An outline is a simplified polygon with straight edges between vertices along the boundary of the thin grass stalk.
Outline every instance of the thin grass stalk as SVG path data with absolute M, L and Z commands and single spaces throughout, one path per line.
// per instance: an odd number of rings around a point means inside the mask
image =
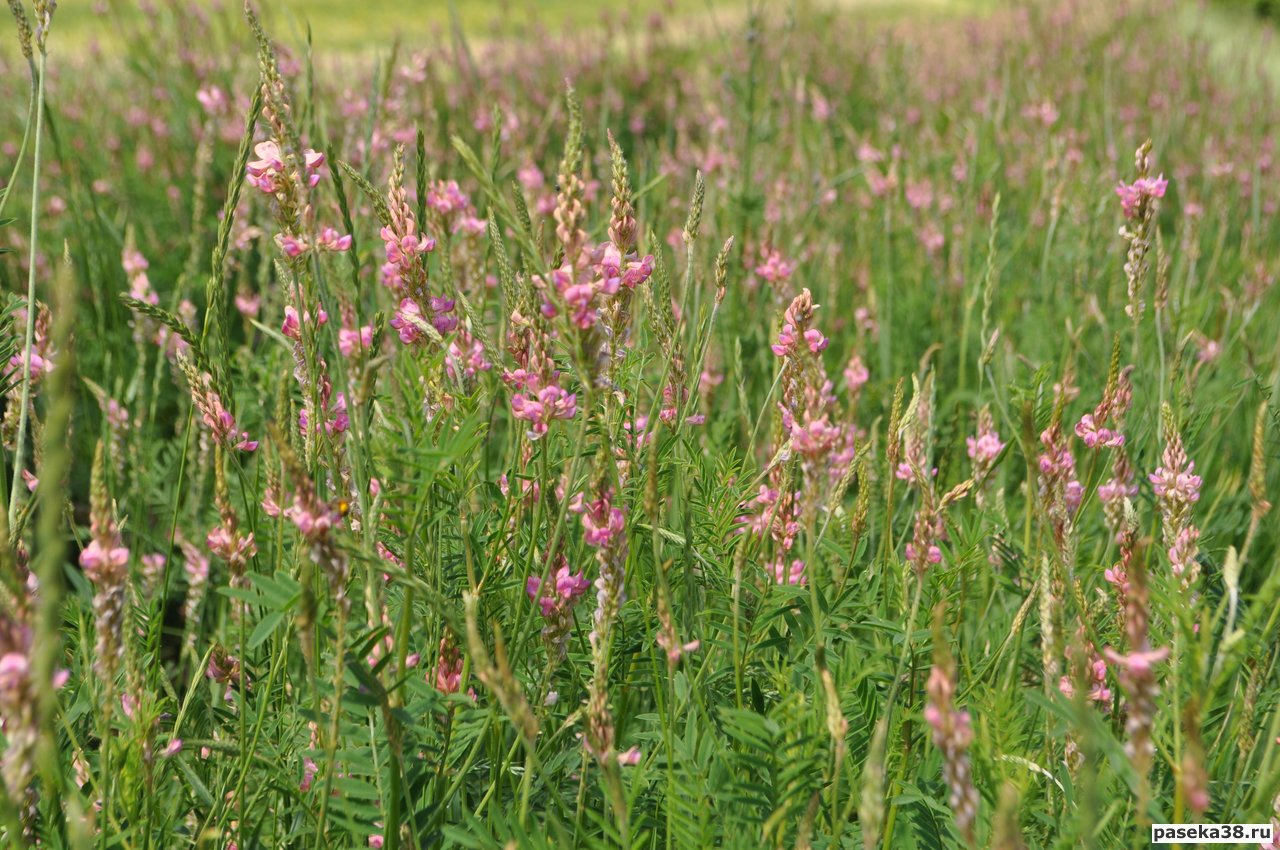
M 32 180 L 30 240 L 28 258 L 28 279 L 19 418 L 8 507 L 8 523 L 11 530 L 17 523 L 19 494 L 22 480 L 21 472 L 25 467 L 25 453 L 31 397 L 32 371 L 31 359 L 35 333 L 36 305 L 36 288 L 41 176 L 43 147 L 43 131 L 45 107 L 45 87 L 47 64 L 47 54 L 41 41 L 37 66 L 36 104 Z

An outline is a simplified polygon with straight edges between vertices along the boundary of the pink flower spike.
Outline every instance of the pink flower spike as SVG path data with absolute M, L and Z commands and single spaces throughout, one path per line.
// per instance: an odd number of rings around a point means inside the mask
M 292 306 L 286 306 L 284 311 L 285 313 L 285 318 L 281 328 L 282 334 L 287 337 L 296 341 L 300 339 L 300 324 L 298 311 Z
M 1137 216 L 1141 208 L 1151 199 L 1163 198 L 1167 189 L 1168 181 L 1161 175 L 1155 178 L 1147 177 L 1140 177 L 1131 184 L 1119 183 L 1114 191 L 1120 199 L 1125 217 L 1131 219 Z
M 237 310 L 243 315 L 252 318 L 257 316 L 260 310 L 261 300 L 260 296 L 256 295 L 242 294 L 237 294 L 233 300 Z
M 767 570 L 776 584 L 804 585 L 807 580 L 805 573 L 805 562 L 799 559 L 793 559 L 789 564 L 781 557 L 766 566 Z
M 373 329 L 372 325 L 361 326 L 358 331 L 350 328 L 341 328 L 338 332 L 338 346 L 341 353 L 347 357 L 352 357 L 358 352 L 371 349 L 373 340 Z
M 79 562 L 84 569 L 92 571 L 113 567 L 124 567 L 128 562 L 130 550 L 122 546 L 104 546 L 102 542 L 95 539 L 80 553 Z

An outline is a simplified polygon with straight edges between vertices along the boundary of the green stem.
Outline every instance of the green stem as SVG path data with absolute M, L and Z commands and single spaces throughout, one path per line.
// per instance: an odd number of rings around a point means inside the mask
M 47 57 L 42 49 L 39 56 L 35 99 L 36 107 L 31 212 L 31 227 L 28 264 L 29 268 L 21 391 L 18 429 L 16 436 L 13 472 L 8 509 L 8 522 L 11 529 L 15 526 L 22 475 L 31 392 L 31 358 L 34 336 L 36 310 L 35 306 L 36 260 L 38 244 L 40 188 L 40 174 L 42 158 L 42 134 L 44 115 L 44 95 Z
M 22 164 L 30 137 L 37 103 L 37 73 L 36 68 L 34 64 L 31 65 L 32 80 L 27 117 L 24 128 L 24 132 L 10 176 L 0 197 L 0 218 L 5 208 L 12 193 L 12 188 L 16 180 Z
M 923 584 L 923 575 L 917 575 L 917 581 L 903 643 L 903 649 L 889 694 L 885 702 L 884 715 L 886 719 L 891 711 L 912 653 L 912 639 L 920 606 Z M 890 806 L 881 847 L 888 848 L 893 846 L 891 842 L 898 806 L 896 802 Z M 900 767 L 896 782 L 900 782 L 905 774 L 906 759 Z M 888 788 L 884 794 L 888 797 Z

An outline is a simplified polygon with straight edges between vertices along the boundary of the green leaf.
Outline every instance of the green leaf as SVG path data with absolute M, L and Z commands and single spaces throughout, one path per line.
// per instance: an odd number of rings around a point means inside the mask
M 253 649 L 258 647 L 268 639 L 284 618 L 284 613 L 280 611 L 272 611 L 265 616 L 256 626 L 249 637 L 247 644 L 248 648 Z

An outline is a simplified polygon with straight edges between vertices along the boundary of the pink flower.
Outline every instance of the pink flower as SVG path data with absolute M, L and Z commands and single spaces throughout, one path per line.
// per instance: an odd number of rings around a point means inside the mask
M 469 199 L 466 194 L 462 192 L 457 182 L 453 180 L 447 181 L 437 181 L 428 192 L 426 200 L 427 205 L 445 215 L 465 209 L 469 206 Z
M 936 565 L 942 562 L 942 553 L 940 548 L 936 545 L 929 545 L 926 552 L 926 561 L 931 564 Z M 911 562 L 915 562 L 919 553 L 913 543 L 908 543 L 905 548 L 906 559 Z
M 861 357 L 855 354 L 850 360 L 844 371 L 845 384 L 851 394 L 856 394 L 869 380 L 869 371 Z
M 32 351 L 30 357 L 30 369 L 33 381 L 38 379 L 48 372 L 51 367 L 49 360 Z M 23 359 L 18 355 L 13 355 L 10 360 L 10 365 L 16 369 L 23 369 Z
M 228 107 L 229 103 L 226 93 L 216 85 L 212 85 L 198 89 L 196 96 L 203 109 L 211 116 L 223 111 Z
M 811 292 L 807 288 L 794 298 L 784 313 L 782 327 L 776 344 L 770 348 L 777 357 L 793 357 L 802 338 L 806 346 L 813 355 L 818 355 L 826 348 L 829 342 L 825 336 L 815 328 L 810 327 L 814 312 L 818 307 L 812 303 Z
M 293 505 L 285 511 L 285 515 L 297 528 L 305 538 L 315 540 L 325 535 L 334 526 L 342 519 L 339 514 L 326 506 L 309 504 L 303 498 L 295 496 Z
M 520 168 L 517 173 L 517 177 L 524 188 L 529 191 L 535 191 L 543 186 L 545 182 L 544 176 L 538 167 L 533 164 L 529 164 Z
M 587 329 L 593 326 L 598 318 L 598 311 L 590 308 L 591 302 L 595 295 L 595 290 L 589 283 L 569 285 L 562 294 L 566 302 L 573 310 L 573 323 L 581 328 Z
M 286 177 L 283 151 L 277 141 L 270 139 L 257 144 L 254 149 L 255 153 L 259 158 L 246 163 L 247 182 L 267 194 L 274 194 L 282 188 Z M 319 182 L 321 169 L 325 161 L 324 155 L 308 148 L 303 155 L 307 186 L 314 187 Z
M 1044 127 L 1049 127 L 1056 123 L 1059 117 L 1059 113 L 1054 104 L 1046 99 L 1038 104 L 1027 104 L 1022 111 L 1023 117 L 1040 122 Z
M 448 637 L 441 639 L 437 661 L 434 682 L 436 689 L 445 694 L 457 693 L 460 687 L 463 663 L 458 647 L 450 643 Z M 427 677 L 430 681 L 430 672 Z
M 299 790 L 304 793 L 310 790 L 318 771 L 318 767 L 315 761 L 308 757 L 303 759 L 303 778 L 299 785 Z
M 1095 422 L 1095 417 L 1093 413 L 1085 413 L 1075 427 L 1075 434 L 1082 439 L 1089 448 L 1096 448 L 1100 446 L 1115 448 L 1124 445 L 1125 439 L 1123 434 L 1108 428 L 1098 426 Z
M 1187 525 L 1179 530 L 1167 552 L 1173 574 L 1178 577 L 1193 574 L 1196 569 L 1195 559 L 1198 552 L 1199 531 L 1195 526 Z
M 450 333 L 458 327 L 458 318 L 453 313 L 455 309 L 455 300 L 440 296 L 430 296 L 429 305 L 432 312 L 432 324 L 441 335 Z
M 825 337 L 816 329 L 809 329 L 804 332 L 804 338 L 811 352 L 817 354 L 824 350 L 829 345 L 829 340 Z
M 281 331 L 283 335 L 291 339 L 300 340 L 300 324 L 298 311 L 291 305 L 284 308 L 285 318 L 282 324 Z
M 300 237 L 294 236 L 290 234 L 277 234 L 275 241 L 287 257 L 295 258 L 308 251 L 308 244 Z
M 778 343 L 772 345 L 771 349 L 774 354 L 779 357 L 785 357 L 790 355 L 794 349 L 797 339 L 795 327 L 789 323 L 785 323 L 779 333 Z
M 131 248 L 126 248 L 122 255 L 122 266 L 128 277 L 133 278 L 149 268 L 149 263 L 145 256 L 141 254 L 138 250 Z
M 264 493 L 261 505 L 266 515 L 273 518 L 277 517 L 281 514 L 282 510 L 277 500 L 277 492 L 275 486 L 268 486 Z
M 936 477 L 938 473 L 937 466 L 927 470 L 920 470 L 919 482 L 915 467 L 906 462 L 900 462 L 895 471 L 895 477 L 904 481 L 916 483 L 922 483 L 929 478 Z
M 598 272 L 602 280 L 601 289 L 610 294 L 617 292 L 619 287 L 633 289 L 644 282 L 651 276 L 654 265 L 654 257 L 649 254 L 640 259 L 637 254 L 632 253 L 623 257 L 619 249 L 611 243 L 606 243 L 600 248 Z
M 257 552 L 253 534 L 241 535 L 237 530 L 230 528 L 225 524 L 221 524 L 210 531 L 206 537 L 206 544 L 211 553 L 223 559 L 232 564 L 244 564 Z
M 921 210 L 932 206 L 933 200 L 933 193 L 932 186 L 926 181 L 919 182 L 907 180 L 904 194 L 909 206 L 916 210 Z
M 30 663 L 26 655 L 19 652 L 9 652 L 0 657 L 0 694 L 7 694 L 14 693 L 23 686 L 29 673 Z
M 783 426 L 792 443 L 792 447 L 801 454 L 810 458 L 820 458 L 830 453 L 845 440 L 846 432 L 844 428 L 830 423 L 826 413 L 817 418 L 810 418 L 808 413 L 804 414 L 807 419 L 802 423 L 798 423 L 790 411 L 781 405 Z
M 582 515 L 585 542 L 589 545 L 602 548 L 608 546 L 612 538 L 616 535 L 624 533 L 625 523 L 625 515 L 621 509 L 611 506 L 611 492 L 606 490 L 600 497 L 589 503 L 584 503 L 582 494 L 578 494 L 570 501 L 569 510 Z
M 1194 461 L 1187 461 L 1181 468 L 1161 466 L 1148 476 L 1156 496 L 1174 502 L 1189 504 L 1198 501 L 1203 478 L 1194 474 L 1195 465 Z
M 701 641 L 697 639 L 680 644 L 674 633 L 674 626 L 670 626 L 670 630 L 661 627 L 655 639 L 660 648 L 664 650 L 669 662 L 676 665 L 685 654 L 697 651 L 700 647 Z
M 423 322 L 421 307 L 411 297 L 402 299 L 394 316 L 389 322 L 390 326 L 398 331 L 399 339 L 406 344 L 412 344 L 426 337 L 420 326 Z
M 254 294 L 237 294 L 234 299 L 234 303 L 237 310 L 244 316 L 252 318 L 259 314 L 261 303 L 261 296 Z
M 427 336 L 424 313 L 418 302 L 407 297 L 401 300 L 398 310 L 389 323 L 397 331 L 402 343 L 411 344 L 425 340 Z M 450 314 L 454 310 L 455 304 L 453 300 L 441 297 L 431 296 L 428 304 L 432 312 L 431 325 L 440 334 L 450 333 L 457 327 L 458 319 Z
M 1138 494 L 1138 487 L 1135 483 L 1123 481 L 1113 478 L 1099 485 L 1097 492 L 1100 500 L 1105 504 L 1118 502 L 1125 498 L 1132 498 Z
M 338 346 L 341 353 L 347 357 L 352 357 L 358 352 L 365 351 L 371 348 L 373 340 L 373 328 L 370 324 L 356 330 L 347 328 L 338 329 Z
M 309 312 L 299 315 L 298 311 L 292 305 L 285 305 L 285 319 L 282 325 L 282 334 L 294 340 L 301 340 L 300 327 L 302 323 L 310 324 L 313 318 Z M 316 325 L 321 326 L 327 324 L 329 316 L 324 309 L 318 309 Z
M 279 186 L 277 180 L 284 167 L 281 150 L 278 144 L 272 140 L 268 140 L 255 145 L 254 152 L 260 159 L 249 161 L 246 166 L 249 183 L 267 194 L 273 194 Z
M 1132 675 L 1139 676 L 1145 676 L 1151 673 L 1156 665 L 1168 657 L 1169 653 L 1168 647 L 1133 652 L 1123 656 L 1108 647 L 1103 650 L 1104 655 L 1108 661 L 1122 668 Z
M 335 228 L 326 226 L 321 231 L 316 242 L 317 247 L 323 250 L 334 252 L 347 252 L 351 247 L 353 240 L 351 234 L 341 235 Z
M 80 552 L 79 563 L 85 570 L 94 571 L 110 567 L 123 567 L 128 563 L 129 555 L 129 549 L 120 545 L 104 545 L 99 539 L 94 539 Z
M 1147 177 L 1137 178 L 1132 184 L 1118 183 L 1115 191 L 1121 202 L 1124 216 L 1130 219 L 1134 218 L 1140 210 L 1150 199 L 1163 198 L 1169 182 L 1161 175 L 1155 178 Z
M 980 434 L 976 437 L 967 437 L 966 441 L 969 457 L 973 460 L 988 464 L 994 462 L 1006 445 L 1001 441 L 997 432 L 990 431 Z
M 390 226 L 385 226 L 379 231 L 384 243 L 386 261 L 381 269 L 384 284 L 394 289 L 402 289 L 408 280 L 419 279 L 425 280 L 425 268 L 420 256 L 435 250 L 435 241 L 424 235 L 418 235 L 412 212 L 404 201 L 402 192 L 398 200 L 402 204 L 394 211 L 399 219 Z
M 788 564 L 784 558 L 780 557 L 774 561 L 766 565 L 766 570 L 777 584 L 804 585 L 806 581 L 805 571 L 806 567 L 805 562 L 799 559 L 794 559 Z
M 538 440 L 548 432 L 550 422 L 555 419 L 572 419 L 576 414 L 576 394 L 569 393 L 557 385 L 551 385 L 538 390 L 535 396 L 528 396 L 523 393 L 513 395 L 511 402 L 514 417 L 530 422 L 531 427 L 528 433 L 531 440 Z
M 485 355 L 484 345 L 465 330 L 460 330 L 448 346 L 445 363 L 447 373 L 452 378 L 472 378 L 480 372 L 488 371 L 493 367 Z
M 1046 429 L 1041 435 L 1041 441 L 1045 448 L 1044 452 L 1039 456 L 1038 461 L 1041 473 L 1047 477 L 1066 477 L 1074 474 L 1075 466 L 1074 457 L 1066 445 L 1052 429 Z
M 141 559 L 145 573 L 149 576 L 153 576 L 157 577 L 161 575 L 166 564 L 167 560 L 166 555 L 159 553 L 151 553 L 143 555 Z
M 544 618 L 551 618 L 558 611 L 571 609 L 579 598 L 584 595 L 591 585 L 581 572 L 573 574 L 566 564 L 560 566 L 552 577 L 554 586 L 551 592 L 540 597 L 539 593 L 543 583 L 539 576 L 530 576 L 526 583 L 526 592 L 530 599 L 537 602 Z
M 945 234 L 932 222 L 927 222 L 917 231 L 917 237 L 925 251 L 931 256 L 939 253 L 945 245 Z
M 775 285 L 784 282 L 790 278 L 795 270 L 795 263 L 784 259 L 780 251 L 772 250 L 763 256 L 762 260 L 754 269 L 755 274 Z

